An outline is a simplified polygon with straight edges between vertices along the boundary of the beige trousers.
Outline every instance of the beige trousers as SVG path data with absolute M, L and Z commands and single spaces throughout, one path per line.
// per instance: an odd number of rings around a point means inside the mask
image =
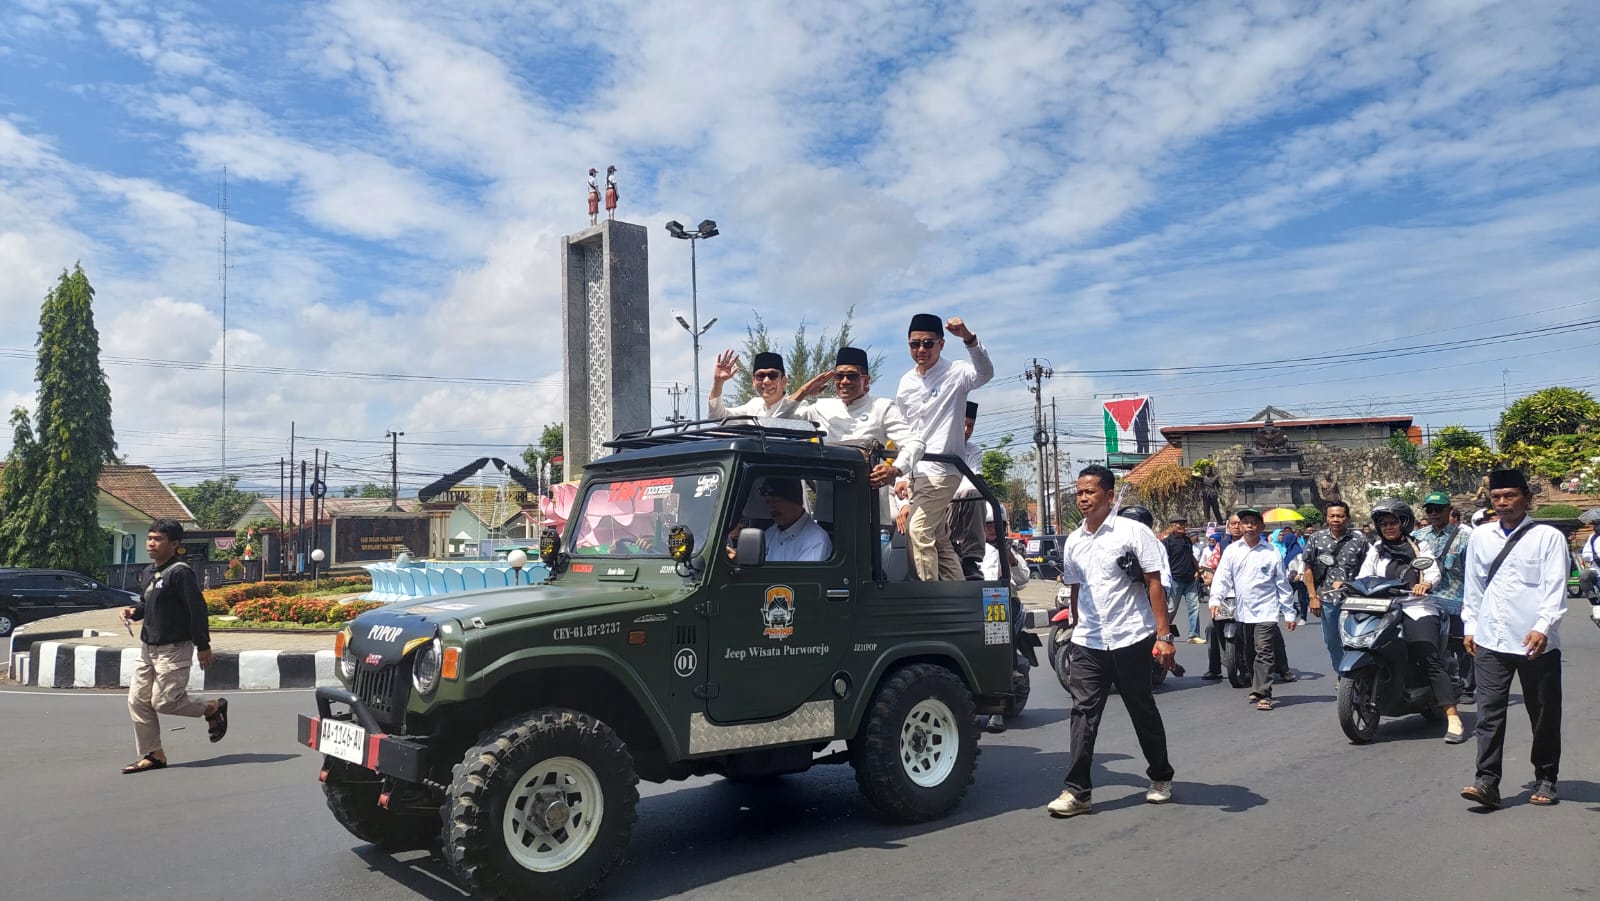
M 165 645 L 143 645 L 140 658 L 129 687 L 128 704 L 135 731 L 137 753 L 142 756 L 162 750 L 158 714 L 203 718 L 207 704 L 203 699 L 189 697 L 187 690 L 195 655 L 195 646 L 191 641 Z
M 908 544 L 913 568 L 919 581 L 961 581 L 963 577 L 959 559 L 951 539 L 949 513 L 951 502 L 963 478 L 959 474 L 938 476 L 917 476 L 912 479 L 911 498 L 911 512 L 908 524 Z

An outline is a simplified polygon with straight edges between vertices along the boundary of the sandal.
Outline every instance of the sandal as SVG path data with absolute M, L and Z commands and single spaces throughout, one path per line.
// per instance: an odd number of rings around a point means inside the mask
M 1262 711 L 1270 711 L 1274 706 L 1273 698 L 1266 696 L 1262 696 L 1256 704 L 1256 709 Z
M 133 774 L 165 768 L 169 764 L 151 753 L 146 755 L 139 760 L 122 768 L 122 774 Z
M 1539 780 L 1536 784 L 1533 792 L 1530 797 L 1529 803 L 1538 806 L 1551 806 L 1559 802 L 1555 782 L 1551 780 Z
M 205 718 L 209 726 L 209 738 L 212 743 L 219 742 L 226 734 L 228 730 L 228 701 L 224 698 L 219 698 L 215 712 Z
M 1497 788 L 1482 782 L 1462 789 L 1460 793 L 1462 798 L 1473 802 L 1479 806 L 1492 810 L 1501 808 L 1501 800 Z

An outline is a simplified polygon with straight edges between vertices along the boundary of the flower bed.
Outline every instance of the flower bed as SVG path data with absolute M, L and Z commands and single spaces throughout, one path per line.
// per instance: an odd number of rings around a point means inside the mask
M 311 596 L 321 594 L 348 594 L 371 590 L 371 578 L 360 576 L 323 579 L 319 585 L 302 581 L 258 582 L 205 591 L 204 596 L 209 615 L 233 615 L 245 620 L 299 622 L 336 622 L 352 618 L 358 613 L 378 605 L 371 602 L 352 602 L 344 604 L 336 600 L 322 600 Z M 257 611 L 278 610 L 275 606 L 254 604 L 260 601 L 329 604 L 342 610 L 360 607 L 347 615 L 312 620 L 292 619 L 264 620 L 254 615 Z M 241 607 L 250 613 L 241 612 Z
M 287 622 L 304 624 L 345 622 L 368 610 L 374 609 L 383 605 L 377 602 L 355 601 L 344 603 L 337 600 L 306 597 L 264 598 L 244 601 L 235 605 L 233 615 L 246 622 Z

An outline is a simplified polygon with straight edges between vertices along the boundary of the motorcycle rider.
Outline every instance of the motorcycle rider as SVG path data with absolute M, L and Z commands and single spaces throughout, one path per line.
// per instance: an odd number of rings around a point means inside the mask
M 1424 515 L 1427 525 L 1412 532 L 1412 537 L 1435 559 L 1441 574 L 1440 582 L 1430 592 L 1438 602 L 1442 613 L 1449 618 L 1450 635 L 1454 644 L 1463 634 L 1460 615 L 1465 571 L 1465 556 L 1470 530 L 1461 526 L 1451 504 L 1449 495 L 1442 491 L 1434 491 L 1423 500 Z M 1459 702 L 1471 702 L 1476 687 L 1471 656 L 1463 649 L 1456 652 L 1457 676 L 1462 686 Z
M 1314 533 L 1308 541 L 1306 570 L 1303 577 L 1308 591 L 1310 615 L 1321 618 L 1321 631 L 1332 667 L 1336 672 L 1343 655 L 1342 639 L 1339 633 L 1339 607 L 1342 601 L 1341 589 L 1361 568 L 1368 546 L 1359 533 L 1349 529 L 1349 507 L 1342 501 L 1331 501 L 1323 512 L 1329 528 Z M 1332 559 L 1331 563 L 1321 562 L 1324 557 Z
M 1374 504 L 1370 517 L 1380 539 L 1369 548 L 1357 578 L 1379 577 L 1399 580 L 1410 588 L 1411 596 L 1402 603 L 1402 631 L 1409 653 L 1424 665 L 1435 700 L 1447 717 L 1446 744 L 1464 743 L 1467 737 L 1456 706 L 1456 689 L 1445 668 L 1441 655 L 1441 605 L 1429 594 L 1443 579 L 1437 560 L 1422 572 L 1415 569 L 1412 562 L 1427 555 L 1422 546 L 1411 534 L 1415 521 L 1411 508 L 1399 499 L 1385 498 Z

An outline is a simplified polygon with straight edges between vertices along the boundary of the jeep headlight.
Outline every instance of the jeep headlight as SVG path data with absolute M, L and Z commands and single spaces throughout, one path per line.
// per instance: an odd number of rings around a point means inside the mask
M 431 694 L 438 685 L 440 677 L 443 654 L 442 643 L 436 638 L 427 644 L 417 655 L 414 661 L 412 671 L 414 685 L 419 693 L 425 695 Z
M 357 660 L 350 647 L 352 632 L 351 627 L 345 627 L 337 636 L 335 640 L 335 649 L 340 661 L 340 669 L 344 679 L 348 682 L 353 679 L 357 665 Z

